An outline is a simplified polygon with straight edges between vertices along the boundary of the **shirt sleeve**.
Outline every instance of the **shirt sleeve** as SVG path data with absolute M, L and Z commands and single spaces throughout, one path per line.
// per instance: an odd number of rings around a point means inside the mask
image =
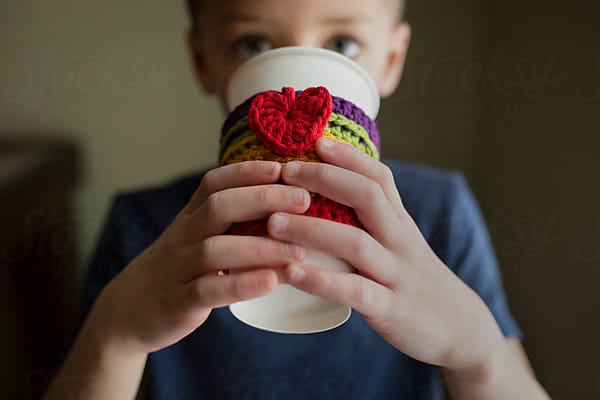
M 451 183 L 450 198 L 447 217 L 441 219 L 435 236 L 442 235 L 446 245 L 443 258 L 446 263 L 457 275 L 461 279 L 478 294 L 490 309 L 505 337 L 514 337 L 523 340 L 523 334 L 510 311 L 503 286 L 503 282 L 498 263 L 489 234 L 479 207 L 464 176 L 459 173 L 451 173 Z

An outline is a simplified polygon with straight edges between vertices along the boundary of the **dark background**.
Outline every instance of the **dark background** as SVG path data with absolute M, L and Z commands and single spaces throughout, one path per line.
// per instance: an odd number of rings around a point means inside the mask
M 600 46 L 600 3 L 592 1 L 469 1 L 447 2 L 421 0 L 408 2 L 407 17 L 413 27 L 413 40 L 405 75 L 396 96 L 385 101 L 379 120 L 386 155 L 464 171 L 483 211 L 497 251 L 511 308 L 524 332 L 524 345 L 540 381 L 555 399 L 600 399 L 600 290 Z
M 464 171 L 484 213 L 501 265 L 510 306 L 525 335 L 524 345 L 539 379 L 554 399 L 600 399 L 600 289 L 600 190 L 599 186 L 600 78 L 600 3 L 596 1 L 454 1 L 413 0 L 408 2 L 407 17 L 414 30 L 404 78 L 395 95 L 384 101 L 379 119 L 384 156 Z M 216 142 L 196 138 L 198 124 L 215 133 L 221 121 L 213 116 L 219 106 L 196 94 L 182 44 L 185 16 L 182 4 L 173 12 L 163 1 L 110 2 L 86 12 L 82 3 L 68 0 L 54 2 L 56 21 L 34 1 L 25 0 L 0 9 L 1 65 L 0 82 L 12 90 L 33 76 L 48 86 L 39 97 L 0 96 L 0 236 L 1 242 L 0 309 L 5 322 L 0 336 L 4 358 L 1 377 L 0 398 L 32 398 L 59 360 L 69 338 L 69 330 L 76 314 L 80 279 L 112 192 L 155 183 L 214 162 L 205 155 L 216 154 Z M 103 62 L 118 53 L 119 61 L 176 59 L 159 81 L 138 79 L 124 98 L 121 87 L 93 86 L 95 98 L 92 102 L 86 87 L 59 88 L 42 76 L 85 71 L 95 76 L 88 62 L 72 61 L 61 69 L 32 70 L 18 58 L 22 48 L 25 55 L 42 52 L 47 58 L 92 55 L 96 67 L 109 66 Z M 141 77 L 121 68 L 116 76 L 126 81 Z M 175 148 L 198 139 L 184 150 Z M 95 18 L 78 18 L 90 12 Z

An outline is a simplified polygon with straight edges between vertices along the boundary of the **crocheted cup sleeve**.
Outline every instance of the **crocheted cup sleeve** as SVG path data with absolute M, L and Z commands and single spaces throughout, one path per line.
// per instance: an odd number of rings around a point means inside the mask
M 220 165 L 226 165 L 244 161 L 259 160 L 277 161 L 284 164 L 290 161 L 322 162 L 317 155 L 314 148 L 315 143 L 321 136 L 347 143 L 374 157 L 379 160 L 380 142 L 375 123 L 359 108 L 351 102 L 331 95 L 327 88 L 321 86 L 298 91 L 285 86 L 281 92 L 273 91 L 263 92 L 253 96 L 233 110 L 224 122 L 221 133 L 221 144 L 219 153 Z M 353 209 L 324 197 L 316 193 L 311 193 L 311 203 L 304 215 L 326 219 L 363 228 Z M 266 219 L 254 221 L 233 224 L 227 233 L 238 235 L 267 235 Z

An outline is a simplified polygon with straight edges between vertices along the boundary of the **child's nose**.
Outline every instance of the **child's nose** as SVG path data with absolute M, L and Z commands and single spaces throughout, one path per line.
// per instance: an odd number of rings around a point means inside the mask
M 276 47 L 288 47 L 292 46 L 309 47 L 321 47 L 321 43 L 319 43 L 314 34 L 312 34 L 309 32 L 305 32 L 300 29 L 291 29 L 293 31 L 280 36 L 281 40 L 276 43 Z

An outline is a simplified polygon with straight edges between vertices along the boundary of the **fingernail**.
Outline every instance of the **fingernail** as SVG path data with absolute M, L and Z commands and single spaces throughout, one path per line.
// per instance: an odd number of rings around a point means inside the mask
M 301 189 L 297 188 L 299 189 L 294 189 L 293 196 L 295 204 L 300 205 L 304 205 L 306 202 L 307 196 L 307 192 L 303 189 Z
M 297 265 L 291 265 L 290 268 L 290 281 L 293 282 L 299 282 L 303 280 L 306 276 L 306 272 L 304 269 Z
M 324 138 L 320 140 L 320 145 L 323 150 L 330 150 L 333 146 L 333 140 Z
M 291 162 L 286 164 L 285 173 L 286 177 L 293 178 L 298 176 L 300 171 L 301 166 L 299 163 L 295 162 Z
M 271 225 L 272 223 L 272 230 L 275 232 L 279 233 L 285 231 L 289 223 L 289 219 L 285 216 L 280 214 L 276 214 L 271 218 L 272 220 Z
M 275 170 L 275 169 L 277 166 L 277 164 L 273 162 L 260 161 L 258 161 L 262 163 L 261 167 L 264 174 L 268 175 L 272 175 Z
M 302 250 L 300 246 L 299 245 L 287 243 L 286 245 L 286 249 L 289 256 L 294 259 L 302 259 L 301 254 Z

